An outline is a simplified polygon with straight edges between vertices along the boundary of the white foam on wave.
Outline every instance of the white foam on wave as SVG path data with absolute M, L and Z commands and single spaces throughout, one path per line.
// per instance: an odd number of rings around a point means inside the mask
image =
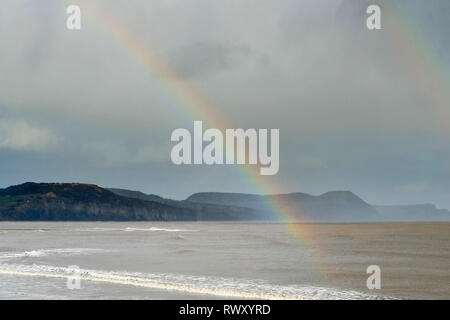
M 15 251 L 7 252 L 0 252 L 0 261 L 10 260 L 10 259 L 31 257 L 32 258 L 41 257 L 51 255 L 66 255 L 64 256 L 73 255 L 90 254 L 95 253 L 102 252 L 106 251 L 102 249 L 86 248 L 52 248 L 50 249 L 37 249 L 26 251 L 19 252 Z
M 161 228 L 154 227 L 146 228 L 137 228 L 127 227 L 124 231 L 128 232 L 139 231 L 155 231 L 174 232 L 195 232 L 198 230 L 183 229 L 179 229 Z
M 0 232 L 4 233 L 9 232 L 47 232 L 51 230 L 49 229 L 45 229 L 39 228 L 41 229 L 31 228 L 2 228 L 1 230 L 0 228 Z
M 197 232 L 198 230 L 189 229 L 169 228 L 161 228 L 155 227 L 143 228 L 131 227 L 128 227 L 124 228 L 93 228 L 79 229 L 76 231 L 97 232 L 111 232 L 115 231 L 132 232 Z
M 154 289 L 170 290 L 193 294 L 201 294 L 219 296 L 255 299 L 290 300 L 333 299 L 389 299 L 389 297 L 385 297 L 367 294 L 355 291 L 345 291 L 332 288 L 293 285 L 289 286 L 273 285 L 262 281 L 237 279 L 214 277 L 204 277 L 173 274 L 153 274 L 137 273 L 115 272 L 81 269 L 79 274 L 80 280 L 144 287 Z M 0 264 L 0 274 L 5 274 L 21 276 L 36 276 L 41 277 L 64 278 L 73 277 L 72 270 L 64 267 L 60 267 L 43 265 L 32 265 Z

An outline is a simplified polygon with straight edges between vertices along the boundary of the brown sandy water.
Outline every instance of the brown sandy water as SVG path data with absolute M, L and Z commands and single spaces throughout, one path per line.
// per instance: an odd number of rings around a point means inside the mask
M 278 223 L 231 223 L 87 222 L 0 222 L 0 298 L 9 299 L 117 299 L 241 298 L 354 299 L 398 298 L 450 299 L 450 223 L 301 224 L 296 226 Z M 378 265 L 381 270 L 381 290 L 369 290 L 366 285 L 368 265 Z M 68 267 L 77 265 L 82 271 L 80 290 L 67 289 Z

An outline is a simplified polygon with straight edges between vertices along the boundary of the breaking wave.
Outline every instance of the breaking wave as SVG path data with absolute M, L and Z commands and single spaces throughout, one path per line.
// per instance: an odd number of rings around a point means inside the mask
M 20 252 L 14 251 L 4 252 L 0 252 L 0 261 L 11 260 L 9 259 L 32 257 L 30 258 L 42 257 L 50 255 L 66 255 L 64 256 L 74 255 L 89 254 L 107 251 L 102 249 L 86 248 L 54 248 L 52 249 L 37 249 L 26 251 Z
M 95 270 L 80 269 L 78 276 L 84 281 L 102 282 L 106 283 L 128 285 L 156 289 L 177 291 L 192 294 L 199 294 L 254 299 L 292 300 L 321 299 L 389 299 L 389 297 L 383 297 L 355 291 L 344 291 L 331 288 L 308 286 L 300 286 L 296 285 L 288 286 L 274 285 L 261 281 L 246 280 L 226 278 L 193 276 L 173 274 L 156 274 L 134 273 L 101 271 Z M 73 269 L 61 267 L 42 265 L 34 265 L 0 264 L 0 274 L 14 275 L 19 276 L 31 276 L 57 278 L 66 278 L 73 277 Z
M 2 228 L 1 230 L 0 228 L 0 232 L 37 232 L 47 232 L 51 230 L 47 228 Z
M 93 228 L 79 229 L 76 231 L 97 232 L 109 232 L 114 231 L 133 232 L 197 232 L 198 230 L 187 229 L 169 228 L 158 228 L 156 227 L 144 228 L 128 227 L 126 228 Z
M 182 229 L 178 229 L 160 228 L 153 227 L 147 228 L 134 228 L 128 227 L 123 230 L 127 232 L 140 231 L 156 231 L 175 232 L 195 232 L 198 230 Z

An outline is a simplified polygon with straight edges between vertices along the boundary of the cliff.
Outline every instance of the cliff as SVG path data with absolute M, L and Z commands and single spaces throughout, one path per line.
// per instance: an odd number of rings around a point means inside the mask
M 131 198 L 118 195 L 110 191 L 95 185 L 72 183 L 29 183 L 19 185 L 0 190 L 0 220 L 28 220 L 71 221 L 143 221 L 147 220 L 156 221 L 193 221 L 206 220 L 210 221 L 225 220 L 253 220 L 259 218 L 255 211 L 242 208 L 231 210 L 227 207 L 215 206 L 216 207 L 198 205 L 189 207 L 175 206 L 157 202 Z
M 155 195 L 123 189 L 106 189 L 95 185 L 75 183 L 35 183 L 29 182 L 0 190 L 0 221 L 11 220 L 36 221 L 40 220 L 55 221 L 250 221 L 277 220 L 307 222 L 360 222 L 383 221 L 450 221 L 450 211 L 442 209 L 438 209 L 433 205 L 377 206 L 369 204 L 350 191 L 332 191 L 316 196 L 303 193 L 296 193 L 273 195 L 257 195 L 251 194 L 206 192 L 193 194 L 185 200 L 179 201 L 165 198 Z

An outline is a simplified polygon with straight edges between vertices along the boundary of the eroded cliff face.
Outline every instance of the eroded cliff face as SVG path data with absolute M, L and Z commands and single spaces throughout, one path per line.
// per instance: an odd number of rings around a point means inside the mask
M 91 190 L 84 188 L 83 193 L 85 193 L 84 197 L 75 189 L 70 190 L 70 187 L 66 187 L 62 194 L 57 195 L 54 191 L 43 194 L 30 194 L 25 198 L 2 210 L 0 215 L 3 220 L 110 220 L 115 220 L 119 221 L 130 220 L 177 220 L 181 218 L 188 220 L 196 220 L 196 216 L 195 212 L 182 210 L 159 204 L 146 201 L 135 200 L 113 195 L 107 194 L 103 197 L 95 196 L 96 189 Z
M 0 190 L 0 220 L 36 220 L 59 221 L 182 221 L 194 221 L 207 220 L 211 221 L 244 220 L 253 220 L 258 218 L 257 214 L 251 210 L 239 208 L 230 208 L 222 206 L 213 206 L 191 205 L 187 207 L 170 205 L 156 202 L 129 198 L 118 195 L 95 185 L 72 183 L 26 183 L 21 185 L 15 186 Z

